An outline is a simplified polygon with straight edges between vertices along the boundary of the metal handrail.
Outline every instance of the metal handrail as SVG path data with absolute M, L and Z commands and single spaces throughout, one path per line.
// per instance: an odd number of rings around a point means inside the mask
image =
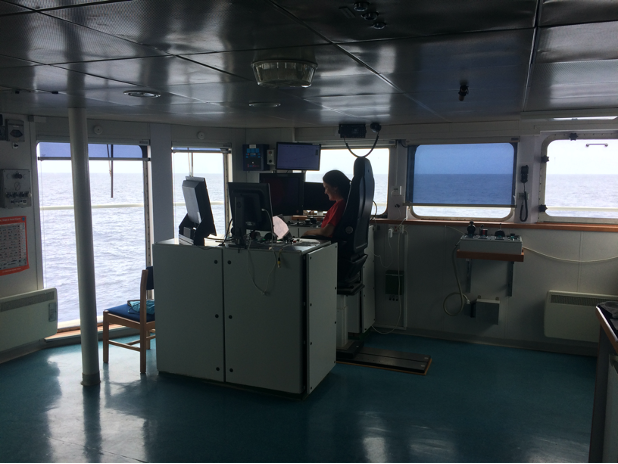
M 548 210 L 565 211 L 599 211 L 614 212 L 618 212 L 618 208 L 614 207 L 585 207 L 563 206 L 552 206 L 548 205 L 547 208 Z
M 111 204 L 91 205 L 92 209 L 104 209 L 123 208 L 144 207 L 144 203 L 120 203 L 116 204 Z M 70 210 L 74 209 L 74 205 L 58 205 L 54 206 L 41 206 L 39 210 Z M 224 205 L 224 201 L 210 201 L 211 205 Z M 185 206 L 185 202 L 174 202 L 173 205 L 176 206 Z M 377 203 L 378 206 L 386 206 L 386 203 Z
M 117 204 L 110 204 L 92 205 L 91 207 L 94 209 L 104 209 L 123 208 L 144 207 L 144 203 L 119 203 Z M 41 206 L 39 210 L 70 210 L 74 209 L 74 205 L 59 205 L 55 206 Z M 222 201 L 211 201 L 211 205 L 222 205 L 225 203 Z M 173 202 L 174 206 L 183 206 L 186 204 L 183 202 Z

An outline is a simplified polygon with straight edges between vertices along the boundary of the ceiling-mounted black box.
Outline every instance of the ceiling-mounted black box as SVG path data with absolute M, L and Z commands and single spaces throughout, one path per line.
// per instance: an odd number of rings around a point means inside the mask
M 338 132 L 341 138 L 365 138 L 366 134 L 366 128 L 365 124 L 340 124 Z

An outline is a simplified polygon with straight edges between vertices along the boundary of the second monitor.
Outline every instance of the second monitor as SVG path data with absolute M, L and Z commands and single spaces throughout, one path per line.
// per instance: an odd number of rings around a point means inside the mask
M 304 192 L 305 177 L 304 173 L 260 173 L 259 182 L 268 184 L 270 187 L 270 194 L 272 205 L 272 210 L 274 215 L 283 215 L 287 216 L 303 214 Z

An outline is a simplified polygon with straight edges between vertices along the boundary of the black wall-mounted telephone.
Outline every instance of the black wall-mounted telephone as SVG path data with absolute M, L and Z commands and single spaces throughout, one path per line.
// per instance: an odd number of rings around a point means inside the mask
M 524 186 L 523 197 L 523 203 L 521 204 L 520 215 L 520 221 L 523 222 L 527 221 L 528 217 L 528 205 L 526 187 L 525 185 L 528 181 L 528 177 L 529 169 L 528 164 L 520 167 L 520 180 Z

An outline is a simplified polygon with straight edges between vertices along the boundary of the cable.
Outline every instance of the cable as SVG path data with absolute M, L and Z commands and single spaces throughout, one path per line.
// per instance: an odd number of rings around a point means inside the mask
M 378 207 L 377 203 L 374 201 L 373 200 L 373 205 L 375 205 L 375 215 L 374 213 L 373 218 L 370 218 L 370 220 L 373 219 L 375 219 L 377 215 L 377 211 Z
M 521 204 L 520 213 L 520 221 L 522 222 L 526 222 L 528 218 L 528 202 L 526 190 L 526 183 L 523 183 L 524 191 L 523 203 Z M 524 206 L 525 208 L 525 217 L 523 217 L 524 215 Z
M 248 270 L 250 276 L 253 284 L 257 290 L 265 296 L 269 294 L 268 289 L 270 285 L 270 280 L 271 276 L 276 268 L 281 268 L 281 255 L 283 251 L 286 247 L 293 246 L 293 244 L 284 245 L 280 248 L 278 252 L 273 251 L 273 255 L 275 258 L 275 262 L 268 275 L 265 289 L 263 290 L 259 287 L 255 281 L 255 278 L 253 270 L 253 263 L 250 248 L 252 242 L 250 239 L 247 249 L 249 263 Z
M 269 217 L 270 221 L 271 231 L 271 242 L 275 241 L 274 227 L 273 223 L 273 219 L 271 214 L 268 210 L 264 209 L 261 209 L 261 211 L 266 212 Z
M 253 269 L 253 265 L 251 253 L 250 248 L 252 242 L 250 239 L 247 248 L 248 259 L 249 263 L 248 270 L 250 276 L 253 284 L 257 290 L 265 296 L 268 294 L 268 290 L 269 286 L 270 278 L 273 272 L 277 266 L 277 259 L 275 255 L 275 262 L 267 278 L 266 287 L 264 291 L 256 284 Z
M 543 253 L 533 249 L 527 247 L 523 247 L 523 249 L 554 260 L 566 262 L 582 264 L 595 263 L 604 262 L 613 260 L 618 259 L 618 256 L 596 260 L 582 261 L 578 260 L 574 260 L 556 257 L 549 255 Z
M 227 226 L 226 232 L 224 238 L 224 240 L 227 240 L 229 237 L 230 228 L 232 221 L 232 219 L 230 219 Z
M 443 309 L 446 314 L 450 316 L 456 316 L 461 313 L 465 306 L 466 302 L 469 304 L 470 302 L 463 292 L 461 286 L 457 272 L 456 262 L 455 257 L 459 245 L 459 241 L 455 246 L 452 252 L 452 260 L 453 268 L 458 288 L 458 292 L 453 292 L 447 295 L 443 301 Z M 460 299 L 460 306 L 459 310 L 455 313 L 451 313 L 447 310 L 446 305 L 447 300 L 454 295 L 459 295 Z
M 376 136 L 376 138 L 372 147 L 370 151 L 365 155 L 361 156 L 356 154 L 352 151 L 345 138 L 344 136 L 344 142 L 349 152 L 353 155 L 358 158 L 364 158 L 370 155 L 376 146 L 377 143 L 379 138 L 379 131 Z

